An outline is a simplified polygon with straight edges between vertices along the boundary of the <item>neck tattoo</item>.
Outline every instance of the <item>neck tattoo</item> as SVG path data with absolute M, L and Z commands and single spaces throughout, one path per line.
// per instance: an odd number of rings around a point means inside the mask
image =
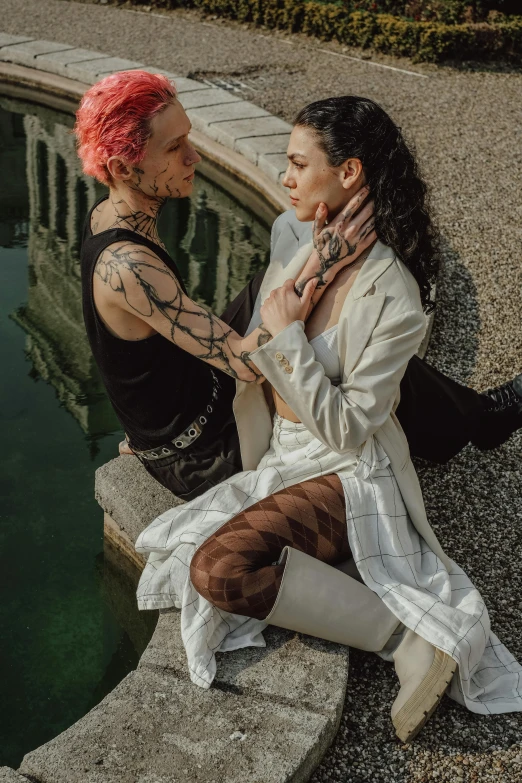
M 117 228 L 129 230 L 159 245 L 165 249 L 163 244 L 160 239 L 157 228 L 157 220 L 160 209 L 164 202 L 163 200 L 155 200 L 150 206 L 150 213 L 139 209 L 132 210 L 122 199 L 118 201 L 111 200 L 116 214 L 110 228 Z

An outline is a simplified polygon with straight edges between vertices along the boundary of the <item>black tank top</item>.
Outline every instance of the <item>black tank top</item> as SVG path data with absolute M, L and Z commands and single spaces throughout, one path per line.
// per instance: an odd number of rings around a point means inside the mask
M 116 337 L 110 333 L 99 316 L 94 302 L 92 281 L 96 262 L 103 250 L 115 242 L 126 241 L 145 246 L 154 252 L 174 274 L 185 294 L 186 289 L 174 261 L 162 247 L 130 230 L 110 229 L 93 235 L 90 227 L 92 210 L 107 197 L 97 201 L 89 213 L 84 228 L 80 258 L 81 263 L 83 311 L 87 334 L 93 354 L 116 414 L 132 445 L 138 449 L 148 449 L 167 443 L 183 432 L 206 407 L 212 399 L 213 372 L 217 375 L 222 388 L 212 418 L 217 423 L 222 407 L 229 413 L 234 384 L 233 379 L 186 352 L 158 333 L 143 340 L 129 341 Z

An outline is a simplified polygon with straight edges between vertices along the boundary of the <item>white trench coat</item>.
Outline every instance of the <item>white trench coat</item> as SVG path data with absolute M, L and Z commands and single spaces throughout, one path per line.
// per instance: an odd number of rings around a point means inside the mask
M 351 551 L 364 582 L 376 592 L 402 623 L 454 657 L 459 666 L 449 694 L 473 711 L 482 714 L 522 710 L 521 667 L 490 630 L 487 608 L 467 576 L 443 551 L 427 519 L 419 482 L 410 458 L 407 440 L 394 413 L 399 401 L 399 386 L 408 362 L 420 346 L 426 326 L 416 280 L 390 249 L 378 241 L 361 269 L 344 303 L 338 323 L 338 344 L 342 374 L 340 386 L 332 386 L 307 339 L 302 322 L 295 322 L 252 354 L 255 363 L 303 423 L 298 426 L 277 418 L 274 427 L 261 387 L 238 381 L 234 406 L 244 470 L 191 502 L 162 514 L 140 535 L 135 548 L 150 557 L 138 586 L 138 605 L 143 610 L 177 605 L 182 611 L 181 625 L 192 681 L 208 688 L 216 672 L 215 652 L 262 644 L 263 622 L 218 610 L 195 592 L 189 577 L 190 560 L 199 545 L 228 519 L 280 488 L 324 473 L 338 473 L 345 492 L 348 537 Z M 290 258 L 278 259 L 274 253 L 264 279 L 249 329 L 260 324 L 260 305 L 273 289 L 298 276 L 313 248 L 305 244 Z M 401 635 L 396 633 L 381 655 L 389 658 Z

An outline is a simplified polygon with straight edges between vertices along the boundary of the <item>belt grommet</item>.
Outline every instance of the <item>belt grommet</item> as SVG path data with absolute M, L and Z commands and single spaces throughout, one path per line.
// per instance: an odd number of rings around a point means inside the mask
M 192 429 L 189 429 L 188 434 L 190 437 L 194 437 L 197 433 L 197 432 L 194 428 L 190 428 Z
M 207 411 L 208 413 L 212 413 L 213 409 L 211 405 L 207 405 Z
M 178 440 L 173 444 L 178 448 L 183 448 L 183 441 L 179 440 Z
M 199 419 L 199 423 L 203 425 L 204 425 L 208 422 L 207 421 L 206 417 L 202 416 L 200 416 Z
M 170 449 L 166 447 L 163 447 L 162 449 L 162 453 L 167 455 L 170 454 Z
M 150 452 L 150 453 L 152 457 L 158 457 L 158 456 L 157 452 L 153 451 Z

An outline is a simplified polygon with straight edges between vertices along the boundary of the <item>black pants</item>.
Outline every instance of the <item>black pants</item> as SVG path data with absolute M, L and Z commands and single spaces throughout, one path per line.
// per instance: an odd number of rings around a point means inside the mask
M 445 463 L 469 443 L 480 424 L 480 419 L 484 409 L 485 400 L 479 393 L 452 380 L 415 355 L 409 362 L 400 387 L 401 400 L 396 413 L 407 438 L 412 456 L 420 457 L 438 463 Z
M 454 456 L 469 442 L 480 423 L 480 417 L 484 407 L 484 398 L 477 392 L 454 381 L 415 356 L 410 361 L 400 387 L 401 399 L 397 414 L 408 441 L 411 455 L 439 463 L 445 463 Z M 223 378 L 227 396 L 220 425 L 215 432 L 208 431 L 190 447 L 173 456 L 152 462 L 142 461 L 148 472 L 181 499 L 189 500 L 242 469 L 239 450 L 239 441 L 231 408 L 233 395 L 229 378 Z M 243 336 L 251 319 L 256 298 L 264 275 L 263 270 L 245 288 L 228 307 L 221 318 Z

